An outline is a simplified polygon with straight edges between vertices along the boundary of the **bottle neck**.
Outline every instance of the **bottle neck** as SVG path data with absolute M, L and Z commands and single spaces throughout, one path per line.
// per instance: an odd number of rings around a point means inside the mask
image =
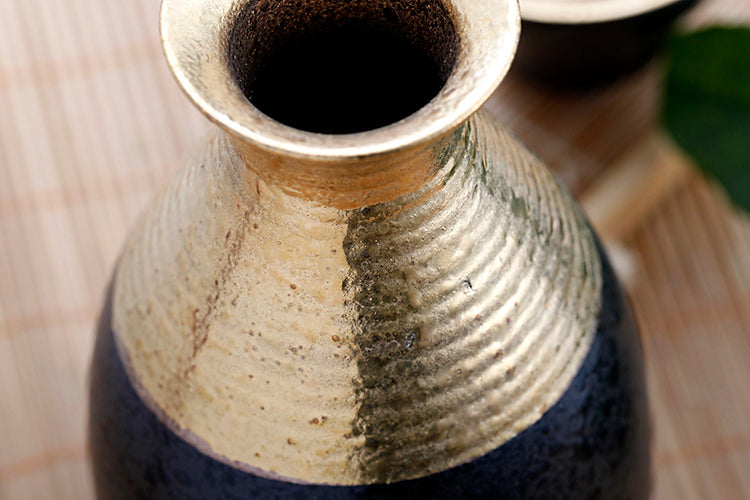
M 246 166 L 265 183 L 289 195 L 341 210 L 355 209 L 386 202 L 418 191 L 433 181 L 442 169 L 441 158 L 454 141 L 454 137 L 461 128 L 426 143 L 382 154 L 330 160 L 311 157 L 297 157 L 272 152 L 236 137 L 231 140 L 233 148 Z

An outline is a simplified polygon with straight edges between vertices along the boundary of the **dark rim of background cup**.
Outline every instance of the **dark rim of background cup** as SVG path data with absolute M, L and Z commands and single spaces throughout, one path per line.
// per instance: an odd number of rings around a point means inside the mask
M 620 18 L 616 12 L 609 18 L 603 15 L 592 16 L 590 12 L 574 12 L 584 1 L 569 5 L 570 10 L 562 13 L 565 2 L 557 2 L 556 12 L 533 19 L 524 16 L 524 0 L 521 0 L 522 12 L 522 33 L 514 66 L 531 77 L 553 85 L 572 88 L 592 86 L 609 82 L 639 68 L 652 58 L 661 46 L 672 22 L 682 13 L 697 2 L 697 0 L 676 0 L 666 3 L 655 0 L 650 4 L 657 7 Z M 532 2 L 528 4 L 552 4 L 553 0 L 546 2 Z M 614 0 L 601 0 L 605 4 L 614 5 Z M 561 22 L 555 22 L 550 14 L 556 14 Z M 620 5 L 628 0 L 619 0 Z

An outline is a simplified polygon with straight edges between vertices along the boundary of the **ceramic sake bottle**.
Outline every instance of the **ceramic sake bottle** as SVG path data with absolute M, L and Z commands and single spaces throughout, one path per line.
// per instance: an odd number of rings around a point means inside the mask
M 217 126 L 140 221 L 121 255 L 101 319 L 92 370 L 89 438 L 99 498 L 298 498 L 302 499 L 435 498 L 643 498 L 648 492 L 648 436 L 639 345 L 632 319 L 605 256 L 577 206 L 540 162 L 486 113 L 477 110 L 503 77 L 512 60 L 519 32 L 518 6 L 511 0 L 164 0 L 161 30 L 168 62 L 186 94 Z

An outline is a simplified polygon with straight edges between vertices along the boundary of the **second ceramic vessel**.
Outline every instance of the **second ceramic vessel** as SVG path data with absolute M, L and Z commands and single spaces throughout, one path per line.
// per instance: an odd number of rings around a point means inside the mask
M 516 64 L 518 68 L 540 80 L 556 86 L 575 87 L 585 87 L 609 82 L 641 67 L 658 52 L 676 18 L 695 4 L 696 0 L 520 0 L 523 22 L 522 38 L 518 51 Z

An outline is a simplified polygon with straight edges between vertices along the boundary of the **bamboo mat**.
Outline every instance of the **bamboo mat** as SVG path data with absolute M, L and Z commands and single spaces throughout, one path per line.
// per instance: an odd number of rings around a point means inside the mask
M 130 225 L 209 125 L 180 93 L 167 70 L 158 43 L 158 0 L 115 2 L 88 0 L 0 0 L 0 499 L 93 498 L 85 441 L 87 369 L 92 347 L 94 323 L 108 276 Z M 584 94 L 560 94 L 511 74 L 487 106 L 548 162 L 583 202 L 624 268 L 644 340 L 654 425 L 655 499 L 750 498 L 750 327 L 750 221 L 730 208 L 721 194 L 691 170 L 688 164 L 659 133 L 655 124 L 660 66 L 657 62 L 608 88 Z M 705 0 L 687 21 L 694 26 L 719 19 L 750 21 L 750 4 L 745 0 Z

